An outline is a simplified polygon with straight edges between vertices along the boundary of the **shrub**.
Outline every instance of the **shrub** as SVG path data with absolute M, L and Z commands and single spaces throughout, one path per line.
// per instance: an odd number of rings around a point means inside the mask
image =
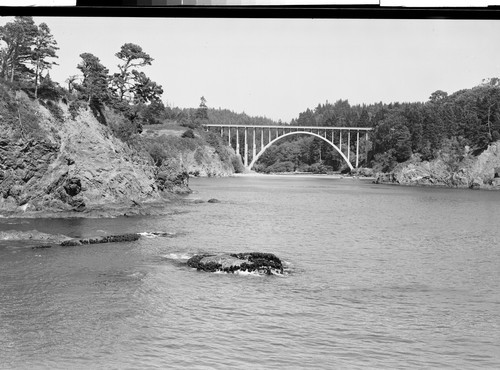
M 57 101 L 62 97 L 66 94 L 65 93 L 63 89 L 51 81 L 49 81 L 45 82 L 45 79 L 39 87 L 38 86 L 37 96 L 39 99 L 43 99 L 48 100 Z
M 245 172 L 245 168 L 242 162 L 240 157 L 238 155 L 234 155 L 233 157 L 232 155 L 231 162 L 235 173 L 243 173 Z
M 192 130 L 198 129 L 201 126 L 194 124 L 196 123 L 190 122 L 181 122 L 180 125 L 184 127 L 186 127 Z
M 289 172 L 293 172 L 295 167 L 294 163 L 290 161 L 286 161 L 284 162 L 278 162 L 273 164 L 265 169 L 264 172 L 269 173 Z
M 45 103 L 42 101 L 39 102 L 50 111 L 54 118 L 60 122 L 64 122 L 64 115 L 62 109 L 55 103 L 49 100 Z
M 194 139 L 195 137 L 194 133 L 192 129 L 189 129 L 185 131 L 181 136 L 183 138 L 187 138 Z
M 374 159 L 372 166 L 375 172 L 389 172 L 393 170 L 398 163 L 394 155 L 394 149 L 391 149 L 384 153 L 379 153 L 375 154 Z
M 134 144 L 132 139 L 136 133 L 137 133 L 143 129 L 136 123 L 132 121 L 125 116 L 121 112 L 106 108 L 103 113 L 104 113 L 105 121 L 112 131 L 114 135 L 122 141 L 129 144 Z
M 156 143 L 151 143 L 151 145 L 146 148 L 149 154 L 152 158 L 156 166 L 159 167 L 161 166 L 163 162 L 167 157 L 167 155 L 165 151 L 160 144 Z
M 500 133 L 497 131 L 493 131 L 492 134 L 492 141 L 496 141 L 500 140 Z
M 197 149 L 194 155 L 194 158 L 197 164 L 201 164 L 203 162 L 204 156 L 203 151 L 199 149 Z
M 326 166 L 320 163 L 314 163 L 304 170 L 307 172 L 310 172 L 316 174 L 326 174 L 329 170 L 331 171 L 332 170 L 331 167 Z
M 85 101 L 79 100 L 73 100 L 75 101 L 71 101 L 70 106 L 69 104 L 68 110 L 73 120 L 76 118 L 80 109 L 86 110 L 88 106 Z

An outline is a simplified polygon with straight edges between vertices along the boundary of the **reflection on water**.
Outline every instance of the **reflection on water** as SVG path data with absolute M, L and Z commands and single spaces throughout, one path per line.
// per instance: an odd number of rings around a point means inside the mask
M 365 181 L 319 177 L 266 177 L 192 179 L 193 199 L 218 198 L 222 203 L 185 204 L 166 216 L 101 220 L 22 220 L 0 219 L 0 230 L 35 230 L 78 237 L 129 232 L 162 231 L 176 233 L 168 238 L 144 237 L 135 242 L 34 250 L 22 243 L 0 241 L 0 368 L 319 368 L 500 368 L 500 251 L 497 230 L 500 217 L 500 197 L 494 192 L 384 186 L 377 186 Z M 289 273 L 283 277 L 206 274 L 187 268 L 184 261 L 197 252 L 233 252 L 258 251 L 275 253 L 285 261 Z

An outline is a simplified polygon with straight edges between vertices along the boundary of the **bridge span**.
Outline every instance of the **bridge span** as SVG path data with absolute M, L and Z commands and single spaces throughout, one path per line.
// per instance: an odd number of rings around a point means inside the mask
M 336 150 L 351 169 L 358 168 L 359 164 L 359 158 L 360 140 L 368 141 L 368 133 L 373 128 L 353 127 L 304 126 L 274 125 L 238 125 L 216 124 L 207 124 L 203 126 L 208 130 L 214 128 L 220 130 L 220 135 L 228 140 L 228 144 L 235 149 L 236 153 L 242 157 L 243 163 L 247 169 L 251 169 L 258 160 L 269 147 L 282 138 L 294 135 L 310 135 L 321 139 L 329 144 Z M 243 149 L 243 156 L 240 147 L 240 135 L 242 134 L 244 138 Z M 351 156 L 352 144 L 355 143 L 355 150 Z M 233 147 L 233 136 L 235 144 Z M 251 136 L 251 143 L 248 142 Z

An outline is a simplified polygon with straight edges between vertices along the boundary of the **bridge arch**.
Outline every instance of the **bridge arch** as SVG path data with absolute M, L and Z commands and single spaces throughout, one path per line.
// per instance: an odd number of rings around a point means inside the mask
M 294 135 L 298 135 L 302 134 L 311 135 L 323 140 L 333 147 L 341 156 L 345 161 L 351 170 L 355 169 L 354 168 L 347 158 L 336 145 L 324 137 L 318 134 L 312 132 L 304 131 L 294 131 L 292 132 L 286 133 L 272 140 L 260 150 L 258 154 L 253 158 L 248 168 L 250 170 L 267 149 L 271 146 L 276 142 L 288 136 Z

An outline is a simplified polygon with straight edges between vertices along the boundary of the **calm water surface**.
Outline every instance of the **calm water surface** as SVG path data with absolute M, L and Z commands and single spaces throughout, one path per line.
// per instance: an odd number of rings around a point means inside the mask
M 302 368 L 326 369 L 339 368 L 500 368 L 500 192 L 488 192 L 372 185 L 369 181 L 315 177 L 273 176 L 191 180 L 192 199 L 219 198 L 222 203 L 174 205 L 171 214 L 162 217 L 95 220 L 19 220 L 0 218 L 0 230 L 33 230 L 77 236 L 104 235 L 124 232 L 165 231 L 177 233 L 172 238 L 142 238 L 136 242 L 35 250 L 27 242 L 0 241 L 0 369 L 113 369 L 164 368 L 216 369 L 239 368 L 283 369 Z M 197 252 L 227 252 L 260 251 L 274 253 L 287 263 L 287 273 L 282 277 L 201 273 L 185 266 L 186 259 Z

